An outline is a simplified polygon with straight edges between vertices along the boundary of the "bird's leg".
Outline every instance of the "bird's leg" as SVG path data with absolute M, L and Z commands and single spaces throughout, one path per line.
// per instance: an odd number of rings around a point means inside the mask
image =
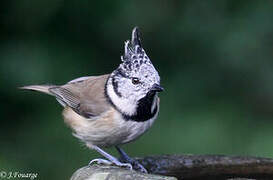
M 131 170 L 133 169 L 131 164 L 129 163 L 122 163 L 116 158 L 104 151 L 100 148 L 96 146 L 92 145 L 93 146 L 88 146 L 95 150 L 107 159 L 108 160 L 102 159 L 95 159 L 90 161 L 89 165 L 90 165 L 95 162 L 97 162 L 99 164 L 105 164 L 107 165 L 114 164 L 120 167 L 126 167 L 130 169 Z
M 125 152 L 125 151 L 120 148 L 121 147 L 116 146 L 116 148 L 119 153 L 121 157 L 121 161 L 128 163 L 130 163 L 133 167 L 136 170 L 140 171 L 144 173 L 148 173 L 147 171 L 140 163 L 133 159 L 128 156 Z

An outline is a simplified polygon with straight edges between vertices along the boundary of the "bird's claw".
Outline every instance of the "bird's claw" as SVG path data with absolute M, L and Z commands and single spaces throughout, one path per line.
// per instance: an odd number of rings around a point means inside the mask
M 92 165 L 94 163 L 108 165 L 114 164 L 110 161 L 105 159 L 103 159 L 97 158 L 99 159 L 94 159 L 89 162 L 89 165 Z
M 148 173 L 148 171 L 142 166 L 144 165 L 142 165 L 138 162 L 137 161 L 133 161 L 132 165 L 133 163 L 133 168 L 137 171 L 139 171 L 143 173 Z
M 110 160 L 103 159 L 97 158 L 99 159 L 94 159 L 89 162 L 89 165 L 92 165 L 94 163 L 106 165 L 111 165 L 115 164 L 116 166 L 128 168 L 131 170 L 133 170 L 133 166 L 129 163 L 122 163 L 118 161 L 114 162 L 108 161 Z
M 133 170 L 133 168 L 132 164 L 128 163 L 123 163 L 116 161 L 118 162 L 113 163 L 116 165 L 120 167 L 125 167 L 131 169 L 129 170 Z

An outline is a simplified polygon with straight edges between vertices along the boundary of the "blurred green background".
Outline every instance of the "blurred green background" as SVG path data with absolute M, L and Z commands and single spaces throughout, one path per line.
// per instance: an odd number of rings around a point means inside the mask
M 142 33 L 142 43 L 147 53 L 160 73 L 165 92 L 161 93 L 161 109 L 159 117 L 151 130 L 135 142 L 123 146 L 130 156 L 143 156 L 159 154 L 215 154 L 260 156 L 273 158 L 273 1 L 261 0 L 244 0 L 198 1 L 194 0 L 180 1 L 176 0 L 124 1 L 52 0 L 45 1 L 27 0 L 0 1 L 0 71 L 1 93 L 0 158 L 0 170 L 38 173 L 38 179 L 68 179 L 77 168 L 87 165 L 90 160 L 99 156 L 99 154 L 87 148 L 71 135 L 71 131 L 63 122 L 61 114 L 62 108 L 53 98 L 43 94 L 18 90 L 19 86 L 35 84 L 62 84 L 77 77 L 110 73 L 119 65 L 124 41 L 130 38 L 132 28 L 137 25 Z M 110 153 L 117 155 L 114 149 L 107 149 Z

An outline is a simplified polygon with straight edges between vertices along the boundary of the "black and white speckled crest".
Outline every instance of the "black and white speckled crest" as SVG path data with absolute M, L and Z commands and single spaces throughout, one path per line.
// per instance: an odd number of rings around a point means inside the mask
M 131 41 L 127 40 L 125 43 L 124 50 L 124 55 L 120 57 L 123 63 L 119 65 L 118 72 L 125 76 L 130 77 L 130 74 L 134 72 L 140 71 L 141 66 L 146 65 L 153 67 L 151 60 L 149 58 L 145 52 L 146 51 L 142 48 L 140 39 L 140 35 L 139 31 L 137 27 L 135 27 L 132 32 L 132 36 Z

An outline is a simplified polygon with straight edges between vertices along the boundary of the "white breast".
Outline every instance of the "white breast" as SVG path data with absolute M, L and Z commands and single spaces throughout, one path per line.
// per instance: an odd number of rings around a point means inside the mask
M 127 143 L 134 140 L 146 132 L 152 125 L 157 117 L 158 111 L 155 116 L 149 120 L 142 122 L 130 121 L 126 121 L 125 125 L 128 129 L 129 131 L 129 135 L 123 140 L 121 144 Z
M 67 124 L 73 129 L 75 137 L 79 138 L 81 140 L 86 143 L 86 145 L 90 147 L 94 145 L 101 147 L 108 147 L 117 145 L 127 143 L 134 140 L 140 136 L 148 130 L 152 125 L 156 118 L 158 114 L 159 108 L 159 102 L 155 102 L 158 104 L 158 109 L 154 117 L 144 122 L 129 121 L 125 121 L 120 113 L 113 108 L 109 108 L 111 109 L 100 116 L 93 119 L 87 119 L 74 112 L 70 107 L 66 107 L 63 113 L 64 119 Z

